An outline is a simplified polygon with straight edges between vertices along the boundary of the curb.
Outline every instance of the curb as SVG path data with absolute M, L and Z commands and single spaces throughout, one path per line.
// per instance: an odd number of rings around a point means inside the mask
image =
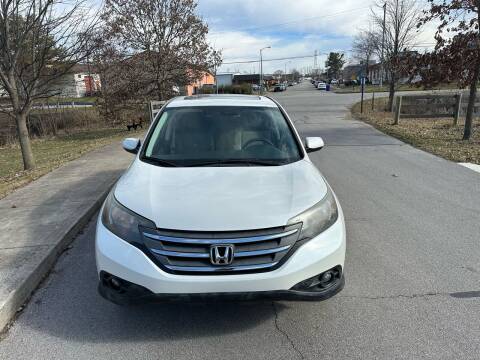
M 26 304 L 33 293 L 39 285 L 47 276 L 55 264 L 58 258 L 75 238 L 79 232 L 90 220 L 102 205 L 112 186 L 116 179 L 108 188 L 108 190 L 101 194 L 97 200 L 81 213 L 78 219 L 75 223 L 68 227 L 62 232 L 58 234 L 57 243 L 51 250 L 20 284 L 9 293 L 5 301 L 0 304 L 0 336 L 8 330 L 9 326 L 16 315 L 22 310 L 22 306 Z

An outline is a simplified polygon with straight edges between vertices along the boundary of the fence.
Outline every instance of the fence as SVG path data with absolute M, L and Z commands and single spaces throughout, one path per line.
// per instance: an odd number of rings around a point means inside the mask
M 127 125 L 141 121 L 148 120 L 150 116 L 151 104 L 143 102 L 134 102 L 120 105 L 114 113 L 106 112 L 106 106 L 102 104 L 77 102 L 63 102 L 39 104 L 34 105 L 33 109 L 27 120 L 27 126 L 29 131 L 29 135 L 33 138 L 38 138 L 68 134 L 80 131 L 104 128 L 121 128 L 126 129 L 125 125 Z M 10 115 L 4 112 L 0 114 L 0 146 L 10 145 L 17 142 L 17 132 L 15 122 Z M 8 105 L 3 104 L 3 110 L 8 110 Z
M 461 93 L 457 94 L 419 95 L 404 95 L 396 97 L 393 110 L 394 116 L 394 123 L 398 124 L 400 118 L 453 118 L 453 122 L 456 126 L 460 117 L 465 115 L 468 104 L 468 94 Z M 480 98 L 477 97 L 474 107 L 474 115 L 480 115 Z
M 155 119 L 156 115 L 161 111 L 161 109 L 166 102 L 167 101 L 151 101 L 149 105 L 150 121 L 151 122 Z

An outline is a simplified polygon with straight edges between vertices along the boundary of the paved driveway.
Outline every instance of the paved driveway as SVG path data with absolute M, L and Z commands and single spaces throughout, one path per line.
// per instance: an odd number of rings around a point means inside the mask
M 321 303 L 256 302 L 246 303 L 173 304 L 126 308 L 118 307 L 103 300 L 96 293 L 93 245 L 94 219 L 60 260 L 51 276 L 38 291 L 0 344 L 0 359 L 265 359 L 479 359 L 480 349 L 480 175 L 470 170 L 415 149 L 380 133 L 363 123 L 346 119 L 348 107 L 359 95 L 338 95 L 314 90 L 310 84 L 305 83 L 275 95 L 291 114 L 302 136 L 313 135 L 324 137 L 327 147 L 311 156 L 333 187 L 341 201 L 346 216 L 348 236 L 345 289 L 336 297 Z

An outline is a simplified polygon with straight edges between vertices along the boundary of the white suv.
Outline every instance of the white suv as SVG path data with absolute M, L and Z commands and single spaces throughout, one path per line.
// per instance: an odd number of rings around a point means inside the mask
M 324 145 L 321 138 L 307 138 L 304 147 L 291 121 L 281 106 L 272 99 L 256 96 L 204 95 L 176 98 L 166 104 L 153 122 L 143 144 L 137 139 L 126 139 L 122 145 L 127 151 L 136 154 L 136 158 L 108 195 L 100 213 L 96 233 L 96 261 L 100 280 L 99 289 L 101 295 L 118 304 L 136 303 L 140 301 L 213 296 L 241 298 L 266 297 L 278 299 L 323 300 L 339 292 L 344 286 L 343 268 L 345 253 L 345 227 L 343 213 L 331 188 L 306 154 L 321 149 Z

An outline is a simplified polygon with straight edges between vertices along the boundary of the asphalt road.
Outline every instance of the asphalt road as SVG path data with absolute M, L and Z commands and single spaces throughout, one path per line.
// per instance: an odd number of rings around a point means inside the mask
M 480 359 L 480 174 L 413 148 L 385 135 L 362 123 L 348 119 L 347 108 L 359 95 L 338 95 L 314 90 L 310 84 L 304 83 L 276 96 L 292 116 L 301 134 L 324 137 L 327 147 L 311 156 L 338 194 L 346 216 L 348 236 L 345 289 L 334 298 L 321 303 L 299 302 L 212 303 L 198 304 L 181 303 L 138 307 L 118 307 L 97 296 L 93 238 L 95 218 L 59 261 L 54 271 L 37 292 L 0 344 L 0 359 L 321 359 Z

